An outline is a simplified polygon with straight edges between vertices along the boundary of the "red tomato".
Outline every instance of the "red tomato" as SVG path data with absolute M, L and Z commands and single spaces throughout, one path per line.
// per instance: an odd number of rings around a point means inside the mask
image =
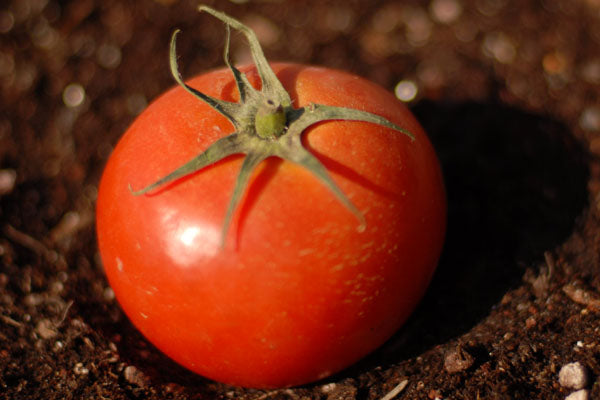
M 170 172 L 234 129 L 222 115 L 177 86 L 163 95 L 143 112 L 118 143 L 109 161 L 100 184 L 97 207 L 98 242 L 106 273 L 120 304 L 136 327 L 157 347 L 184 366 L 213 380 L 250 387 L 282 387 L 316 381 L 347 367 L 382 344 L 402 325 L 423 295 L 437 264 L 445 231 L 446 205 L 440 166 L 430 142 L 410 112 L 386 90 L 355 76 L 335 70 L 290 64 L 274 64 L 274 70 L 298 107 L 316 103 L 360 109 L 382 116 L 415 134 L 416 141 L 391 129 L 365 122 L 328 121 L 307 129 L 303 137 L 308 148 L 323 162 L 341 189 L 366 216 L 366 229 L 359 232 L 357 219 L 330 191 L 307 170 L 290 162 L 271 157 L 259 165 L 236 213 L 224 247 L 219 243 L 223 219 L 243 157 L 233 156 L 144 196 L 133 196 L 128 187 L 146 186 Z M 206 94 L 234 102 L 238 96 L 230 70 L 224 69 L 200 75 L 187 83 Z M 253 67 L 242 68 L 256 87 L 260 82 Z

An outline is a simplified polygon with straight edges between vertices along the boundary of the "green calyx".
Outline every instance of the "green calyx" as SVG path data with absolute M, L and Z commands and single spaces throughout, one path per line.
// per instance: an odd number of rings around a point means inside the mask
M 216 141 L 203 152 L 162 178 L 142 189 L 135 191 L 130 187 L 131 192 L 136 196 L 150 192 L 165 184 L 193 173 L 233 154 L 246 154 L 235 185 L 223 222 L 221 241 L 223 246 L 235 210 L 239 204 L 252 172 L 256 166 L 268 157 L 275 156 L 298 164 L 309 170 L 323 184 L 330 189 L 337 199 L 355 215 L 359 221 L 359 230 L 364 230 L 366 223 L 363 215 L 346 196 L 329 175 L 324 165 L 301 144 L 301 135 L 309 127 L 319 122 L 335 120 L 360 121 L 368 122 L 390 128 L 405 135 L 414 141 L 414 136 L 407 130 L 378 115 L 355 109 L 316 104 L 301 108 L 293 108 L 291 98 L 271 68 L 266 59 L 254 32 L 237 20 L 202 4 L 198 9 L 208 13 L 222 21 L 226 26 L 226 35 L 224 58 L 226 64 L 232 72 L 241 100 L 236 103 L 223 100 L 209 96 L 191 87 L 184 82 L 178 70 L 175 44 L 179 30 L 175 31 L 171 39 L 170 52 L 170 65 L 172 74 L 177 83 L 190 93 L 205 102 L 228 119 L 234 127 L 234 132 Z M 229 62 L 230 28 L 240 31 L 246 37 L 262 86 L 261 90 L 256 90 L 249 82 L 246 76 Z
M 287 121 L 286 114 L 282 106 L 277 104 L 271 100 L 265 100 L 258 108 L 256 112 L 254 126 L 256 134 L 263 139 L 276 139 L 284 133 Z

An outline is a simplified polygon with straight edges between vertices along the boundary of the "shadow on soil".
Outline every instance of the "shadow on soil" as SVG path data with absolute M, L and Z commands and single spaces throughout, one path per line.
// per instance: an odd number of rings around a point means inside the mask
M 405 326 L 379 350 L 351 370 L 365 370 L 377 365 L 388 365 L 419 354 L 468 331 L 486 316 L 508 290 L 520 284 L 525 268 L 543 262 L 543 253 L 561 244 L 570 234 L 587 203 L 587 154 L 565 125 L 551 119 L 495 104 L 464 103 L 460 104 L 441 104 L 427 102 L 416 105 L 413 111 L 428 133 L 440 157 L 445 177 L 449 208 L 447 237 L 444 251 L 432 283 L 421 305 Z

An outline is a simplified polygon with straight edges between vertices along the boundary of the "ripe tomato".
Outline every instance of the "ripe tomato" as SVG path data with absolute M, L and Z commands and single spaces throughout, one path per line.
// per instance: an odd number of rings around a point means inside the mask
M 445 197 L 439 164 L 429 140 L 408 109 L 385 90 L 358 77 L 336 70 L 291 64 L 273 64 L 273 70 L 292 97 L 294 108 L 316 103 L 360 109 L 382 116 L 414 133 L 415 140 L 385 127 L 365 122 L 329 121 L 308 128 L 303 137 L 305 145 L 327 168 L 335 181 L 366 218 L 366 229 L 360 232 L 356 218 L 310 172 L 298 165 L 272 157 L 259 164 L 234 216 L 224 248 L 219 241 L 223 218 L 243 157 L 233 155 L 207 168 L 169 184 L 150 194 L 134 197 L 128 187 L 143 187 L 170 172 L 234 129 L 226 118 L 179 87 L 169 90 L 146 109 L 123 136 L 109 160 L 100 185 L 97 206 L 97 225 L 99 246 L 106 273 L 117 298 L 129 318 L 153 344 L 182 365 L 202 375 L 222 382 L 251 387 L 282 387 L 315 381 L 345 368 L 382 344 L 400 327 L 422 297 L 437 264 L 445 229 Z M 230 71 L 224 68 L 191 79 L 187 84 L 217 98 L 236 102 L 239 95 Z M 254 67 L 241 68 L 255 87 L 261 86 Z

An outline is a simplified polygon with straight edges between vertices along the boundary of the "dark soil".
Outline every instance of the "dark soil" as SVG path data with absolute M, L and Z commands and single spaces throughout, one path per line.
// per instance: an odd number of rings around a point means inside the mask
M 271 391 L 246 390 L 207 381 L 174 364 L 145 341 L 120 310 L 104 276 L 96 248 L 94 228 L 94 203 L 99 177 L 113 145 L 146 104 L 174 83 L 168 72 L 168 41 L 174 27 L 185 32 L 178 45 L 185 77 L 222 65 L 223 26 L 217 20 L 195 13 L 196 1 L 38 0 L 7 0 L 0 5 L 0 398 L 17 399 L 382 399 L 389 400 L 405 379 L 408 383 L 395 399 L 563 399 L 574 390 L 560 385 L 557 372 L 567 363 L 579 361 L 587 370 L 589 398 L 600 398 L 600 162 L 600 2 L 596 0 L 268 1 L 208 2 L 255 27 L 269 58 L 337 67 L 362 75 L 392 90 L 403 79 L 411 81 L 419 91 L 409 104 L 432 138 L 444 167 L 449 201 L 449 229 L 444 253 L 427 297 L 411 319 L 384 347 L 339 375 L 306 387 Z M 247 59 L 243 40 L 234 41 L 234 59 Z

